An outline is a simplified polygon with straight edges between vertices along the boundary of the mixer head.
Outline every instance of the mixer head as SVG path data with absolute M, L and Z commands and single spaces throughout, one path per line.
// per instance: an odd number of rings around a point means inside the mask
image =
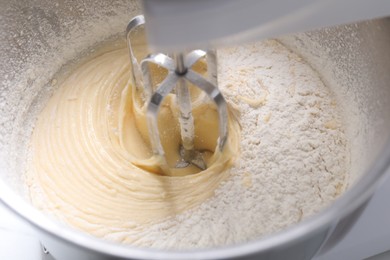
M 176 95 L 177 105 L 179 109 L 179 119 L 181 138 L 181 145 L 178 151 L 180 155 L 181 159 L 175 166 L 177 168 L 183 168 L 193 164 L 201 170 L 205 170 L 207 166 L 203 157 L 202 151 L 197 151 L 194 146 L 194 119 L 192 113 L 191 94 L 189 89 L 189 85 L 196 87 L 202 91 L 215 103 L 218 112 L 219 126 L 219 135 L 216 150 L 222 151 L 226 142 L 228 134 L 228 114 L 226 101 L 217 86 L 217 70 L 216 55 L 214 51 L 193 50 L 189 52 L 174 53 L 170 55 L 160 53 L 150 54 L 147 48 L 146 40 L 143 33 L 145 21 L 144 16 L 140 15 L 135 17 L 129 22 L 126 32 L 126 36 L 131 63 L 135 96 L 141 97 L 141 102 L 145 103 L 147 108 L 146 110 L 150 141 L 154 155 L 159 156 L 161 162 L 160 166 L 164 172 L 169 172 L 169 167 L 165 158 L 165 153 L 161 143 L 158 125 L 158 116 L 159 110 L 165 97 L 172 92 Z M 203 76 L 195 71 L 192 67 L 201 59 L 206 60 L 207 66 L 207 79 Z M 165 78 L 156 80 L 156 70 L 166 70 Z M 155 65 L 153 70 L 150 65 Z

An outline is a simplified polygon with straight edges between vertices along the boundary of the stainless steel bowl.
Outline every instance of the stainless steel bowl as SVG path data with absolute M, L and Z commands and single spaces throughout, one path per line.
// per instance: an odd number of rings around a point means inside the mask
M 348 191 L 329 207 L 311 218 L 278 233 L 247 243 L 212 249 L 189 251 L 163 251 L 137 248 L 111 243 L 83 234 L 63 225 L 44 215 L 31 206 L 24 186 L 22 174 L 26 155 L 26 146 L 35 118 L 55 84 L 51 80 L 64 63 L 91 51 L 97 42 L 108 41 L 118 35 L 123 36 L 128 19 L 140 13 L 137 2 L 121 0 L 117 1 L 96 1 L 92 0 L 74 1 L 37 1 L 0 1 L 1 33 L 1 43 L 0 130 L 0 198 L 2 203 L 35 228 L 40 239 L 56 259 L 220 259 L 224 258 L 261 259 L 309 259 L 320 250 L 324 252 L 340 239 L 357 218 L 378 185 L 383 179 L 390 163 L 390 19 L 386 18 L 362 23 L 319 30 L 313 32 L 282 37 L 278 40 L 299 54 L 317 70 L 326 84 L 330 86 L 341 104 L 347 123 L 347 133 L 350 138 L 352 180 Z

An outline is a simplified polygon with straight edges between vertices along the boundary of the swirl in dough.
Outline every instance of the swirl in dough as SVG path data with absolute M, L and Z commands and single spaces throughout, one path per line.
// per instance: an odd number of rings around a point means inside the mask
M 93 234 L 99 232 L 94 229 L 95 225 L 117 228 L 122 228 L 127 225 L 130 230 L 134 225 L 151 223 L 195 207 L 211 196 L 222 180 L 228 176 L 224 171 L 230 166 L 238 152 L 239 138 L 239 126 L 230 113 L 228 142 L 223 152 L 214 152 L 218 135 L 218 118 L 214 104 L 209 102 L 203 102 L 203 95 L 193 90 L 193 112 L 195 120 L 196 148 L 205 152 L 208 168 L 201 172 L 193 166 L 182 169 L 172 169 L 171 176 L 165 175 L 158 166 L 158 160 L 151 152 L 145 116 L 145 106 L 136 96 L 130 80 L 129 58 L 126 49 L 118 49 L 101 55 L 83 64 L 77 68 L 64 79 L 39 116 L 32 137 L 32 171 L 42 190 L 53 213 L 74 226 Z M 159 117 L 159 126 L 162 142 L 170 165 L 174 166 L 179 157 L 180 134 L 175 96 L 170 94 L 161 107 Z

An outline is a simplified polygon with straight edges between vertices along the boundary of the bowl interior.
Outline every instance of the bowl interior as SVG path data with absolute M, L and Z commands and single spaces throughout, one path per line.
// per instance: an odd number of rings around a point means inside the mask
M 5 37 L 1 37 L 1 54 L 0 119 L 0 180 L 13 189 L 17 195 L 29 202 L 23 179 L 23 174 L 27 152 L 28 141 L 37 115 L 56 86 L 51 80 L 66 62 L 68 67 L 79 55 L 92 54 L 97 42 L 118 42 L 115 38 L 124 36 L 125 26 L 130 19 L 141 12 L 137 1 L 97 1 L 91 0 L 75 1 L 49 1 L 45 0 L 36 2 L 18 0 L 1 2 L 2 30 Z M 281 37 L 279 41 L 302 56 L 321 76 L 323 80 L 333 91 L 341 108 L 345 120 L 350 152 L 351 177 L 348 183 L 351 187 L 363 177 L 370 174 L 370 168 L 389 146 L 387 145 L 390 135 L 390 72 L 390 18 L 371 21 Z

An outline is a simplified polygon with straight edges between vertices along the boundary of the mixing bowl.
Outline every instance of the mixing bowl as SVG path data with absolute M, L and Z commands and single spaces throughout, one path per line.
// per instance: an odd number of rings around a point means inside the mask
M 107 1 L 84 0 L 80 1 L 17 0 L 0 2 L 1 32 L 0 42 L 1 46 L 0 129 L 0 199 L 3 204 L 33 226 L 42 242 L 56 259 L 224 259 L 229 258 L 256 259 L 309 259 L 319 251 L 324 252 L 337 242 L 348 230 L 362 211 L 365 205 L 386 174 L 390 161 L 390 19 L 386 18 L 281 37 L 277 40 L 297 53 L 313 67 L 334 93 L 341 107 L 346 124 L 346 132 L 349 142 L 351 176 L 348 190 L 330 206 L 319 213 L 283 231 L 246 243 L 204 250 L 178 251 L 166 251 L 136 248 L 104 241 L 73 230 L 42 214 L 30 204 L 23 178 L 23 171 L 27 153 L 26 147 L 37 114 L 56 85 L 54 78 L 57 72 L 65 66 L 70 66 L 75 58 L 93 52 L 98 42 L 114 42 L 119 37 L 123 37 L 127 22 L 140 12 L 139 3 L 125 0 Z

